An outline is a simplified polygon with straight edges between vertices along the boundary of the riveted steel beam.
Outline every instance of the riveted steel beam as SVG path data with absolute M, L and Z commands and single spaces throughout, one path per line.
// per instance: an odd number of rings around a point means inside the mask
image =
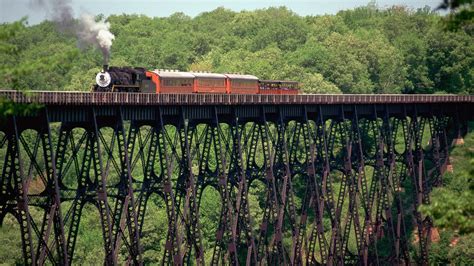
M 120 96 L 96 95 L 79 107 L 70 102 L 63 106 L 46 102 L 47 108 L 32 116 L 12 117 L 0 121 L 0 150 L 5 156 L 1 158 L 0 221 L 8 214 L 13 214 L 19 223 L 24 264 L 69 264 L 73 262 L 83 210 L 88 203 L 97 207 L 101 225 L 106 264 L 142 264 L 144 252 L 142 245 L 149 199 L 154 193 L 164 200 L 167 219 L 166 235 L 160 236 L 164 241 L 162 264 L 247 264 L 309 264 L 391 264 L 428 263 L 430 236 L 433 229 L 432 221 L 418 212 L 418 205 L 429 203 L 429 194 L 433 187 L 442 184 L 442 176 L 448 167 L 450 142 L 466 133 L 466 122 L 473 119 L 468 111 L 472 104 L 468 98 L 457 102 L 428 97 L 422 102 L 409 98 L 365 98 L 326 98 L 331 102 L 321 103 L 310 97 L 250 97 L 261 104 L 250 102 L 233 103 L 233 96 L 203 96 L 209 103 L 177 105 L 182 97 L 168 97 L 169 103 L 161 105 L 150 102 L 138 105 L 132 100 L 147 101 L 152 98 L 124 94 L 128 102 L 123 106 L 112 104 Z M 204 188 L 211 186 L 218 192 L 221 205 L 214 241 L 205 241 L 200 212 Z M 255 181 L 262 182 L 264 189 L 261 195 L 253 195 L 250 188 Z M 35 194 L 30 185 L 36 182 L 44 184 L 45 190 Z M 416 248 L 417 260 L 409 255 L 414 244 Z M 31 213 L 30 208 L 40 208 L 41 216 Z M 202 96 L 184 96 L 193 101 Z M 409 241 L 414 234 L 416 242 Z

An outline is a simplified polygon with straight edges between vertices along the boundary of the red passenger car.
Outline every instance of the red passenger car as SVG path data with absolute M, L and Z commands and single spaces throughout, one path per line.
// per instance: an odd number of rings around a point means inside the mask
M 258 94 L 259 89 L 258 84 L 258 79 L 257 77 L 252 75 L 230 74 L 225 74 L 227 78 L 227 93 L 232 94 Z
M 156 93 L 194 93 L 194 75 L 188 72 L 168 71 L 155 70 L 153 71 L 147 71 L 146 76 L 151 78 L 156 87 Z
M 226 76 L 222 74 L 210 73 L 194 73 L 194 72 L 190 75 L 194 75 L 194 91 L 198 93 L 226 93 Z

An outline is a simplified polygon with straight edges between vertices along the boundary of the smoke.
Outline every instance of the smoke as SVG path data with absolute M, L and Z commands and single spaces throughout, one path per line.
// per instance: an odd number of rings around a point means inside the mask
M 66 33 L 70 32 L 77 36 L 80 47 L 89 46 L 94 46 L 98 48 L 103 52 L 104 64 L 107 64 L 110 56 L 110 49 L 115 36 L 110 31 L 110 24 L 103 19 L 99 21 L 96 21 L 93 15 L 85 13 L 81 15 L 77 21 L 74 20 L 73 7 L 72 9 L 71 0 L 31 0 L 29 5 L 33 8 L 40 8 L 45 9 L 49 16 L 55 23 L 60 31 Z
M 104 64 L 107 64 L 110 56 L 110 49 L 112 45 L 112 42 L 116 37 L 109 31 L 110 27 L 110 23 L 102 20 L 97 22 L 92 15 L 88 14 L 82 14 L 80 18 L 79 26 L 76 32 L 79 40 L 88 44 L 94 45 L 102 50 L 104 58 Z

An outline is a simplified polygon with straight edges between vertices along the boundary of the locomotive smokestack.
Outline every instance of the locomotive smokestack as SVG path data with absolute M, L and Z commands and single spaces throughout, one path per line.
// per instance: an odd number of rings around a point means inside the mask
M 104 64 L 103 67 L 103 72 L 107 72 L 109 68 L 108 64 Z

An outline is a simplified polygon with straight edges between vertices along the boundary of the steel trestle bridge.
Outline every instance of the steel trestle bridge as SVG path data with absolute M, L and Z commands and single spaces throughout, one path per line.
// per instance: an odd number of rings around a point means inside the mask
M 81 214 L 86 203 L 96 206 L 102 230 L 105 264 L 143 264 L 141 242 L 148 200 L 155 194 L 164 200 L 167 216 L 166 241 L 162 264 L 231 265 L 280 264 L 305 265 L 330 264 L 428 264 L 429 247 L 433 231 L 432 220 L 416 211 L 419 205 L 428 203 L 431 189 L 441 184 L 443 173 L 450 167 L 449 150 L 453 141 L 467 133 L 467 122 L 474 118 L 474 96 L 434 95 L 231 95 L 33 92 L 0 91 L 0 96 L 20 104 L 39 103 L 42 107 L 32 114 L 9 116 L 0 120 L 0 187 L 0 223 L 8 213 L 15 217 L 19 225 L 24 263 L 30 265 L 56 264 L 67 265 L 73 261 Z M 206 261 L 200 215 L 202 193 L 209 185 L 218 191 L 221 208 L 211 255 Z M 248 192 L 255 181 L 265 186 L 259 219 L 252 216 Z M 41 217 L 32 217 L 31 208 L 41 211 Z

